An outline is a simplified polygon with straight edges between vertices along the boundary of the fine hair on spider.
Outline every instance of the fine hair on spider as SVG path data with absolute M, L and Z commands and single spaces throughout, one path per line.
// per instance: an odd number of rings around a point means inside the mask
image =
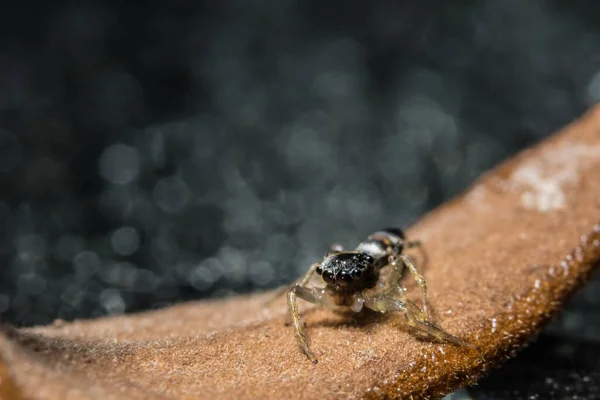
M 436 340 L 471 347 L 468 343 L 448 333 L 430 321 L 430 310 L 427 298 L 427 283 L 412 260 L 402 252 L 407 248 L 422 247 L 421 241 L 407 241 L 402 230 L 395 228 L 388 228 L 373 233 L 353 250 L 347 252 L 339 245 L 333 245 L 321 262 L 313 264 L 299 282 L 286 289 L 288 311 L 294 333 L 300 347 L 310 361 L 316 364 L 318 360 L 308 345 L 297 302 L 299 298 L 312 303 L 335 309 L 361 311 L 364 307 L 381 313 L 398 312 L 403 314 L 409 326 Z M 399 282 L 406 267 L 414 277 L 421 290 L 421 308 L 405 297 L 405 289 Z M 380 272 L 383 268 L 391 268 L 382 291 L 369 291 L 379 283 Z M 307 287 L 315 273 L 321 277 L 325 287 Z

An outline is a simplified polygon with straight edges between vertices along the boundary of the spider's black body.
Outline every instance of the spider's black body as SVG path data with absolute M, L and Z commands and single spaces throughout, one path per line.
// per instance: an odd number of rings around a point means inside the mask
M 405 237 L 402 231 L 396 228 L 389 228 L 377 232 L 371 235 L 363 242 L 358 245 L 354 251 L 333 251 L 328 254 L 316 269 L 316 273 L 322 277 L 330 291 L 341 293 L 352 293 L 375 286 L 379 278 L 379 270 L 389 264 L 389 257 L 402 252 Z
M 316 269 L 316 273 L 320 275 L 328 286 L 338 292 L 353 292 L 374 286 L 378 278 L 378 270 L 375 266 L 375 259 L 368 254 L 360 252 L 342 252 L 332 254 L 326 257 Z

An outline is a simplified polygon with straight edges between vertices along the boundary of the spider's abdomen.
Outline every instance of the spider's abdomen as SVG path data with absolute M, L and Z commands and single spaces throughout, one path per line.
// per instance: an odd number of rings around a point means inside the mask
M 376 283 L 378 279 L 378 272 L 375 266 L 375 260 L 371 255 L 361 252 L 342 252 L 327 256 L 316 269 L 316 273 L 320 275 L 330 288 L 339 291 L 355 291 L 373 287 Z
M 373 257 L 375 261 L 385 258 L 388 254 L 386 243 L 379 239 L 368 239 L 361 243 L 356 247 L 356 251 L 368 254 Z
M 381 267 L 386 264 L 388 256 L 392 253 L 401 253 L 402 251 L 405 237 L 403 232 L 399 229 L 393 228 L 389 228 L 374 233 L 367 238 L 368 239 L 357 246 L 356 251 L 367 253 L 375 259 L 375 263 Z

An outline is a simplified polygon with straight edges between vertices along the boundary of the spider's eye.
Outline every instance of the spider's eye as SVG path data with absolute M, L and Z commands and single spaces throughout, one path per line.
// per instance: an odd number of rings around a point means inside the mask
M 316 271 L 315 271 L 318 275 L 322 275 L 323 271 L 321 266 L 319 265 L 316 269 Z
M 332 283 L 333 281 L 333 275 L 329 270 L 328 272 L 327 270 L 322 272 L 322 278 L 328 283 Z
M 362 278 L 364 274 L 364 270 L 360 269 L 357 269 L 353 270 L 352 276 L 355 278 Z
M 352 280 L 352 278 L 350 274 L 345 273 L 341 273 L 339 276 L 339 279 L 344 283 L 350 283 Z

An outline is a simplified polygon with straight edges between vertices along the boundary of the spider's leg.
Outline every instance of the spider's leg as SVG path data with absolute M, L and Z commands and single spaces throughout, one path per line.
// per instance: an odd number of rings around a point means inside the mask
M 382 294 L 383 295 L 391 296 L 398 293 L 404 293 L 404 287 L 399 283 L 403 273 L 404 267 L 404 263 L 398 263 L 395 255 L 390 256 L 388 265 L 392 268 L 391 272 L 386 280 L 386 288 Z
M 408 249 L 409 248 L 418 247 L 422 248 L 423 246 L 421 241 L 419 240 L 411 240 L 413 241 L 408 241 L 404 242 L 404 247 Z
M 300 282 L 300 286 L 304 287 L 309 283 L 313 276 L 316 270 L 316 269 L 320 263 L 315 263 L 311 265 L 311 266 Z
M 298 308 L 297 299 L 300 298 L 314 304 L 329 306 L 335 306 L 332 300 L 322 288 L 306 288 L 299 285 L 296 285 L 289 290 L 287 297 L 288 310 L 289 316 L 292 322 L 294 333 L 302 350 L 312 362 L 316 364 L 318 362 L 312 351 L 310 349 L 306 339 L 303 323 L 300 317 Z
M 343 252 L 344 250 L 343 246 L 341 244 L 335 243 L 331 245 L 330 249 L 330 253 L 336 253 Z
M 441 328 L 431 322 L 426 320 L 422 312 L 415 304 L 408 300 L 400 300 L 384 295 L 377 295 L 370 297 L 365 297 L 365 305 L 371 309 L 380 312 L 401 312 L 405 317 L 408 324 L 421 332 L 442 342 L 449 342 L 458 345 L 472 347 L 472 345 L 448 333 Z
M 414 277 L 421 289 L 422 295 L 422 303 L 424 319 L 429 321 L 430 317 L 429 306 L 427 298 L 427 286 L 426 282 L 424 278 L 419 272 L 413 261 L 408 257 L 402 254 L 400 254 L 392 260 L 391 264 L 394 271 L 400 270 L 400 274 L 402 267 L 398 265 L 398 259 L 400 259 L 404 265 L 408 268 Z
M 421 241 L 419 240 L 411 240 L 413 241 L 408 241 L 404 242 L 404 248 L 407 249 L 418 247 L 420 254 L 421 252 L 422 260 L 421 265 L 427 265 L 428 263 L 428 255 Z
M 267 306 L 271 305 L 272 303 L 285 293 L 290 291 L 295 285 L 298 285 L 304 287 L 309 283 L 313 276 L 317 267 L 318 267 L 319 263 L 314 263 L 308 270 L 299 282 L 297 281 L 290 285 L 284 286 L 275 291 L 271 297 L 266 301 L 264 305 Z
M 337 243 L 335 243 L 331 245 L 326 257 L 340 253 L 344 251 L 344 249 L 342 245 Z

